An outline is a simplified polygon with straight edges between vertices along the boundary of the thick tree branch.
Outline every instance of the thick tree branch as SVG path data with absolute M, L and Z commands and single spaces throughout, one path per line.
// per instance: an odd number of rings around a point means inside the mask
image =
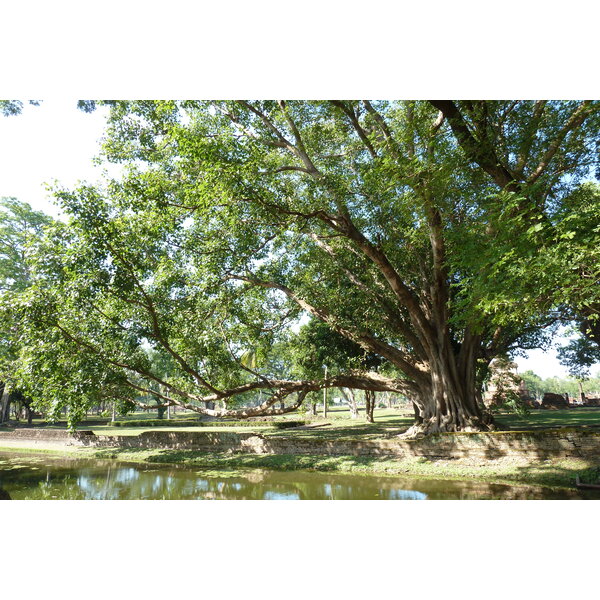
M 547 101 L 536 101 L 533 108 L 530 124 L 530 131 L 523 141 L 519 150 L 517 162 L 513 170 L 519 177 L 524 178 L 524 169 L 529 159 L 531 149 L 537 133 L 541 119 L 542 118 Z
M 397 160 L 400 158 L 400 153 L 396 142 L 387 124 L 381 115 L 372 105 L 368 100 L 363 100 L 363 103 L 367 111 L 369 112 L 376 122 L 384 136 L 387 142 L 391 155 Z
M 320 173 L 309 156 L 298 128 L 291 116 L 288 109 L 286 102 L 281 99 L 278 103 L 286 121 L 292 131 L 296 144 L 292 146 L 297 156 L 301 159 L 309 173 L 314 176 L 321 175 Z
M 476 140 L 454 102 L 445 100 L 431 100 L 430 103 L 444 114 L 458 142 L 470 159 L 477 163 L 484 171 L 488 173 L 501 188 L 510 191 L 518 191 L 518 182 L 506 167 L 501 164 L 499 159 L 491 145 L 487 144 L 487 140 Z
M 579 127 L 594 110 L 591 101 L 585 101 L 581 103 L 558 133 L 547 149 L 535 170 L 530 175 L 527 180 L 527 183 L 532 184 L 543 174 L 564 140 L 569 133 Z
M 361 126 L 354 110 L 354 109 L 348 106 L 343 101 L 332 100 L 331 104 L 341 109 L 348 118 L 359 137 L 373 158 L 377 158 L 377 153 L 373 147 L 369 139 L 366 131 Z
M 144 299 L 144 307 L 150 317 L 153 334 L 154 339 L 159 342 L 168 353 L 179 363 L 183 370 L 194 378 L 196 382 L 213 392 L 218 392 L 217 388 L 213 386 L 204 378 L 178 353 L 173 349 L 162 333 L 159 321 L 158 313 L 152 299 L 138 278 L 134 268 L 111 244 L 106 245 L 113 254 L 125 267 L 130 274 L 135 285 L 138 288 Z
M 400 333 L 413 348 L 413 351 L 419 356 L 421 360 L 425 360 L 426 355 L 419 339 L 404 321 L 401 315 L 391 303 L 387 301 L 384 295 L 375 293 L 374 290 L 362 281 L 349 269 L 344 266 L 334 249 L 315 234 L 309 234 L 316 244 L 326 252 L 336 263 L 351 283 L 364 292 L 372 301 L 381 306 L 384 312 L 386 319 L 390 325 Z
M 354 225 L 350 219 L 346 218 L 344 232 L 379 269 L 397 298 L 408 311 L 418 336 L 425 349 L 431 346 L 433 331 L 415 295 L 402 280 L 383 251 L 371 243 Z
M 273 282 L 269 282 L 246 276 L 238 275 L 230 275 L 231 278 L 246 282 L 260 287 L 278 289 L 309 313 L 330 325 L 335 331 L 357 343 L 362 347 L 372 351 L 389 360 L 404 372 L 407 376 L 418 380 L 423 379 L 425 374 L 415 366 L 413 358 L 406 353 L 377 338 L 366 332 L 352 331 L 338 324 L 335 318 L 326 310 L 312 305 L 296 294 L 287 286 Z

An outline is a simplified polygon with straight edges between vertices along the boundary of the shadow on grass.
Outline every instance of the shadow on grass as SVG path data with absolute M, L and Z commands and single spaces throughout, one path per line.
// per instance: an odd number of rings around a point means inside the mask
M 538 484 L 553 487 L 567 487 L 572 489 L 576 489 L 576 478 L 579 477 L 581 483 L 597 483 L 600 479 L 600 464 L 589 461 L 585 461 L 569 464 L 568 460 L 557 464 L 545 464 L 515 467 L 515 471 L 514 480 L 534 485 Z M 593 499 L 600 499 L 600 490 L 578 490 L 582 497 Z

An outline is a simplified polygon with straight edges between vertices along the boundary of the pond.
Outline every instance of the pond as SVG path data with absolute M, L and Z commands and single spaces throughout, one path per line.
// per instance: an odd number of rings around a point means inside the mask
M 193 467 L 177 465 L 150 465 L 104 460 L 51 457 L 43 455 L 0 453 L 0 489 L 9 494 L 11 499 L 209 499 L 274 500 L 412 500 L 439 499 L 567 499 L 600 498 L 596 492 L 558 491 L 526 486 L 512 486 L 474 481 L 459 481 L 351 475 L 296 471 L 243 470 L 205 473 Z

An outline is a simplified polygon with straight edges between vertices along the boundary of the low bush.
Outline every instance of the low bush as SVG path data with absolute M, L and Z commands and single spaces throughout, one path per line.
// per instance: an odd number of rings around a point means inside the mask
M 187 427 L 200 426 L 201 422 L 194 420 L 179 420 L 157 419 L 146 419 L 142 420 L 132 420 L 116 421 L 108 424 L 115 427 L 153 427 L 157 426 L 170 427 Z
M 185 420 L 151 419 L 145 419 L 143 420 L 130 420 L 116 421 L 107 425 L 118 427 L 272 427 L 278 429 L 283 429 L 305 425 L 307 421 L 221 421 L 217 420 L 211 421 Z
M 306 425 L 306 421 L 278 421 L 272 423 L 272 426 L 277 429 L 284 429 L 302 426 Z
M 213 421 L 207 421 L 199 423 L 200 426 L 209 427 L 271 427 L 275 424 L 271 422 L 261 421 L 222 421 L 217 420 Z

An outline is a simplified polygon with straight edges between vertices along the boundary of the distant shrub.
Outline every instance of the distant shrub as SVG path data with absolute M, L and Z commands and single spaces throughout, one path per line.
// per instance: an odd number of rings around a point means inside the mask
M 117 421 L 108 424 L 117 427 L 269 427 L 277 429 L 283 429 L 305 425 L 307 421 L 238 421 L 214 420 L 214 421 L 180 420 L 152 419 L 145 419 L 143 420 L 129 420 Z
M 207 421 L 199 423 L 200 426 L 209 427 L 271 427 L 275 424 L 273 422 L 257 421 L 223 421 L 216 420 L 212 421 Z
M 276 421 L 278 422 L 273 422 L 272 425 L 275 429 L 284 429 L 302 426 L 306 425 L 306 421 Z
M 146 419 L 142 420 L 132 420 L 116 421 L 108 424 L 117 427 L 183 427 L 198 426 L 202 424 L 198 421 L 192 420 L 185 421 L 183 420 Z

